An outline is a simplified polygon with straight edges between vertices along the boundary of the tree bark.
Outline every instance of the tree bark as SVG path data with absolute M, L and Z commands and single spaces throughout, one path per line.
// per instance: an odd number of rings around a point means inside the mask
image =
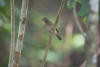
M 14 4 L 14 0 L 10 0 L 11 8 L 11 39 L 10 52 L 9 60 L 8 67 L 13 67 L 14 61 L 14 56 L 15 44 L 15 17 Z
M 88 20 L 89 20 L 88 24 L 88 28 L 87 37 L 88 35 L 87 40 L 88 40 L 90 44 L 86 45 L 87 46 L 86 49 L 87 47 L 86 54 L 86 61 L 87 59 L 86 67 L 97 67 L 97 63 L 96 65 L 97 61 L 97 55 L 98 41 L 98 25 L 99 17 L 98 16 L 99 12 L 98 14 L 99 10 L 99 0 L 89 0 L 89 16 Z
M 18 67 L 19 65 L 20 58 L 21 54 L 22 48 L 24 37 L 26 25 L 26 20 L 27 16 L 28 6 L 29 0 L 23 0 L 22 3 L 21 13 L 20 20 L 19 30 L 18 35 L 16 46 L 15 51 L 15 56 L 14 67 Z

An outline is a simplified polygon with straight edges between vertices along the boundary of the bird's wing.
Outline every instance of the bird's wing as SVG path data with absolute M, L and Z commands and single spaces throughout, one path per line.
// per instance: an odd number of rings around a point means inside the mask
M 57 33 L 59 33 L 59 30 L 56 28 Z

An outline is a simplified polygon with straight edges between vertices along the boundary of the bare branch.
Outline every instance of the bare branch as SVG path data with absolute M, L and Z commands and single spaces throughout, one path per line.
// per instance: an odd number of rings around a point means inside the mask
M 64 7 L 65 3 L 66 0 L 62 0 L 61 5 L 58 11 L 58 12 L 54 26 L 54 27 L 51 33 L 50 34 L 48 43 L 46 49 L 44 57 L 43 62 L 41 65 L 41 67 L 45 67 L 44 66 L 46 62 L 46 60 L 50 46 L 51 44 L 52 38 L 54 34 L 54 32 L 58 23 L 59 19 Z
M 19 30 L 18 35 L 16 46 L 15 53 L 15 58 L 14 67 L 18 67 L 19 65 L 20 58 L 22 49 L 23 39 L 24 41 L 24 36 L 26 25 L 26 20 L 27 16 L 28 6 L 29 0 L 23 0 L 22 3 L 21 13 L 20 20 Z
M 11 8 L 11 39 L 10 52 L 9 60 L 8 67 L 13 67 L 14 59 L 14 55 L 15 43 L 15 18 L 14 5 L 14 0 L 10 0 Z

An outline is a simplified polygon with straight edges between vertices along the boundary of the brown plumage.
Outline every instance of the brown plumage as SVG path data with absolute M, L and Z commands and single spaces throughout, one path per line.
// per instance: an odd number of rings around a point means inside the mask
M 48 18 L 44 18 L 42 19 L 45 27 L 49 32 L 51 32 L 53 28 L 54 25 Z M 62 38 L 60 37 L 58 29 L 56 28 L 55 34 L 59 40 L 62 40 Z

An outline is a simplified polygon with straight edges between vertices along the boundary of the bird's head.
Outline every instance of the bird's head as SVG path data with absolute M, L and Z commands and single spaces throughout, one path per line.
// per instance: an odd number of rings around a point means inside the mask
M 45 24 L 49 24 L 50 20 L 49 22 L 48 17 L 47 19 L 46 17 L 42 19 L 43 23 Z

